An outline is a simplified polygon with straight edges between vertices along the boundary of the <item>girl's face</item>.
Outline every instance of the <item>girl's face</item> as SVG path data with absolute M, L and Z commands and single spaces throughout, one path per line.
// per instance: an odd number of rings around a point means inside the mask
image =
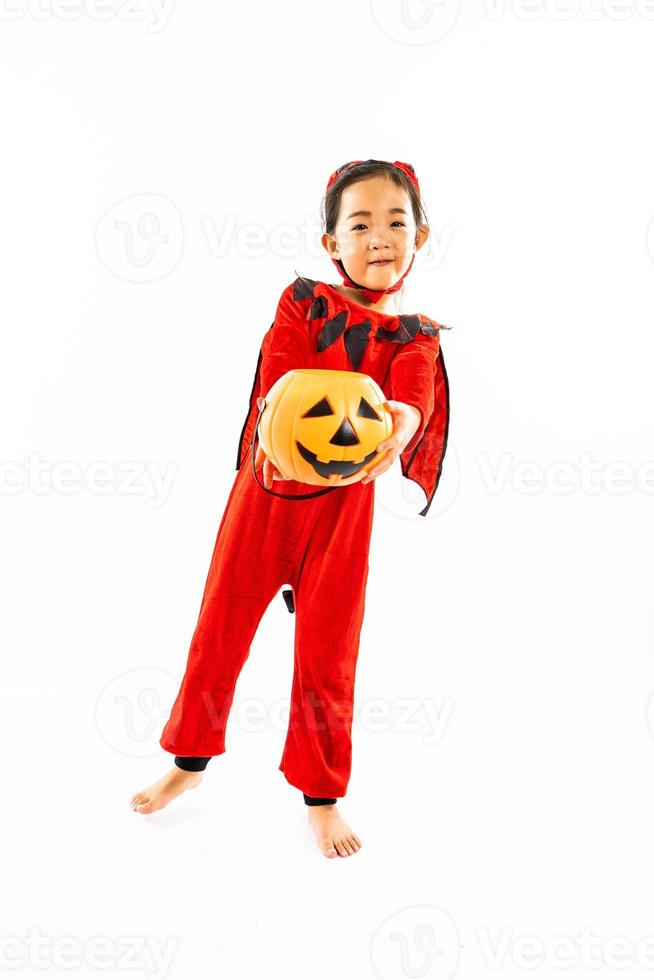
M 338 219 L 333 234 L 323 233 L 321 242 L 333 259 L 341 259 L 349 276 L 357 283 L 373 289 L 384 289 L 396 282 L 408 268 L 415 251 L 422 247 L 428 235 L 428 229 L 417 229 L 414 219 L 409 194 L 384 176 L 375 176 L 347 185 L 342 194 Z

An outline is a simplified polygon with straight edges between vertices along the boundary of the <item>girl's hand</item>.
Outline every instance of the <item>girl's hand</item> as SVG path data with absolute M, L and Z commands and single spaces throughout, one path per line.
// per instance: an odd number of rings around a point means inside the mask
M 387 449 L 388 451 L 362 479 L 360 483 L 367 483 L 376 478 L 389 469 L 397 458 L 412 439 L 420 424 L 422 416 L 418 409 L 401 401 L 387 400 L 384 405 L 392 412 L 393 422 L 393 430 L 392 435 L 376 447 L 379 452 Z
M 263 473 L 264 485 L 267 489 L 271 489 L 273 480 L 285 480 L 289 478 L 282 474 L 265 454 L 260 443 L 258 441 L 255 458 L 255 469 L 258 470 L 263 462 Z M 260 410 L 264 398 L 258 397 L 256 403 Z

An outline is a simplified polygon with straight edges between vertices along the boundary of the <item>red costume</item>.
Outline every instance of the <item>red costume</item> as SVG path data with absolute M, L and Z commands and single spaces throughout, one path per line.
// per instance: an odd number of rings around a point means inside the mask
M 257 402 L 285 372 L 298 367 L 364 372 L 377 381 L 387 398 L 412 404 L 422 412 L 420 426 L 400 456 L 402 474 L 420 485 L 427 496 L 426 515 L 438 484 L 447 440 L 449 417 L 448 383 L 439 338 L 441 326 L 423 315 L 387 315 L 354 303 L 329 284 L 298 276 L 282 293 L 272 325 L 263 337 L 246 417 L 239 441 L 234 482 L 220 523 L 183 680 L 160 739 L 161 747 L 177 756 L 210 757 L 225 752 L 225 731 L 235 687 L 263 613 L 284 583 L 292 587 L 283 593 L 290 612 L 296 612 L 294 670 L 288 731 L 279 768 L 289 783 L 313 798 L 333 798 L 345 795 L 351 771 L 351 731 L 355 675 L 368 571 L 368 556 L 374 505 L 374 481 L 335 488 L 309 499 L 286 499 L 268 491 L 255 480 L 250 454 L 258 410 Z M 317 487 L 290 480 L 274 482 L 281 492 L 292 497 L 316 493 Z
M 284 583 L 290 584 L 296 613 L 294 674 L 288 732 L 280 766 L 288 782 L 313 798 L 345 796 L 351 768 L 351 729 L 355 673 L 364 608 L 375 482 L 351 484 L 311 499 L 289 500 L 270 494 L 257 484 L 248 457 L 258 411 L 256 398 L 267 393 L 278 378 L 293 368 L 317 367 L 366 373 L 377 381 L 387 397 L 414 405 L 422 414 L 420 426 L 400 457 L 403 475 L 420 483 L 428 497 L 425 515 L 438 483 L 446 444 L 449 413 L 447 378 L 439 342 L 439 325 L 421 315 L 388 315 L 354 304 L 329 284 L 298 277 L 281 294 L 273 324 L 264 336 L 237 455 L 237 472 L 219 527 L 183 681 L 160 739 L 162 748 L 179 756 L 214 756 L 225 752 L 225 730 L 237 680 L 264 611 Z M 315 492 L 317 487 L 289 480 L 274 482 L 287 495 Z

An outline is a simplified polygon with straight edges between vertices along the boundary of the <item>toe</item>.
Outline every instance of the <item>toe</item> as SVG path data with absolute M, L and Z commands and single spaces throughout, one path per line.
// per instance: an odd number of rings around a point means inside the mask
M 353 851 L 357 851 L 359 848 L 359 846 L 354 837 L 355 836 L 352 836 L 348 837 L 348 842 L 351 847 Z
M 341 840 L 335 840 L 335 846 L 340 856 L 348 856 L 348 851 L 344 846 Z
M 135 808 L 138 812 L 143 813 L 149 813 L 153 811 L 154 807 L 152 801 L 148 801 L 137 804 Z
M 328 857 L 334 857 L 338 856 L 336 850 L 334 846 L 334 842 L 331 838 L 327 838 L 322 841 L 322 849 L 324 854 Z

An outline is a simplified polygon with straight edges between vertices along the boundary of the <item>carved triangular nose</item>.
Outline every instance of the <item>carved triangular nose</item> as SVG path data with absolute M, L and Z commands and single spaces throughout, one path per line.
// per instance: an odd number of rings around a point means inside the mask
M 359 440 L 353 427 L 347 417 L 345 417 L 335 434 L 330 440 L 330 443 L 339 446 L 350 446 L 358 444 Z

